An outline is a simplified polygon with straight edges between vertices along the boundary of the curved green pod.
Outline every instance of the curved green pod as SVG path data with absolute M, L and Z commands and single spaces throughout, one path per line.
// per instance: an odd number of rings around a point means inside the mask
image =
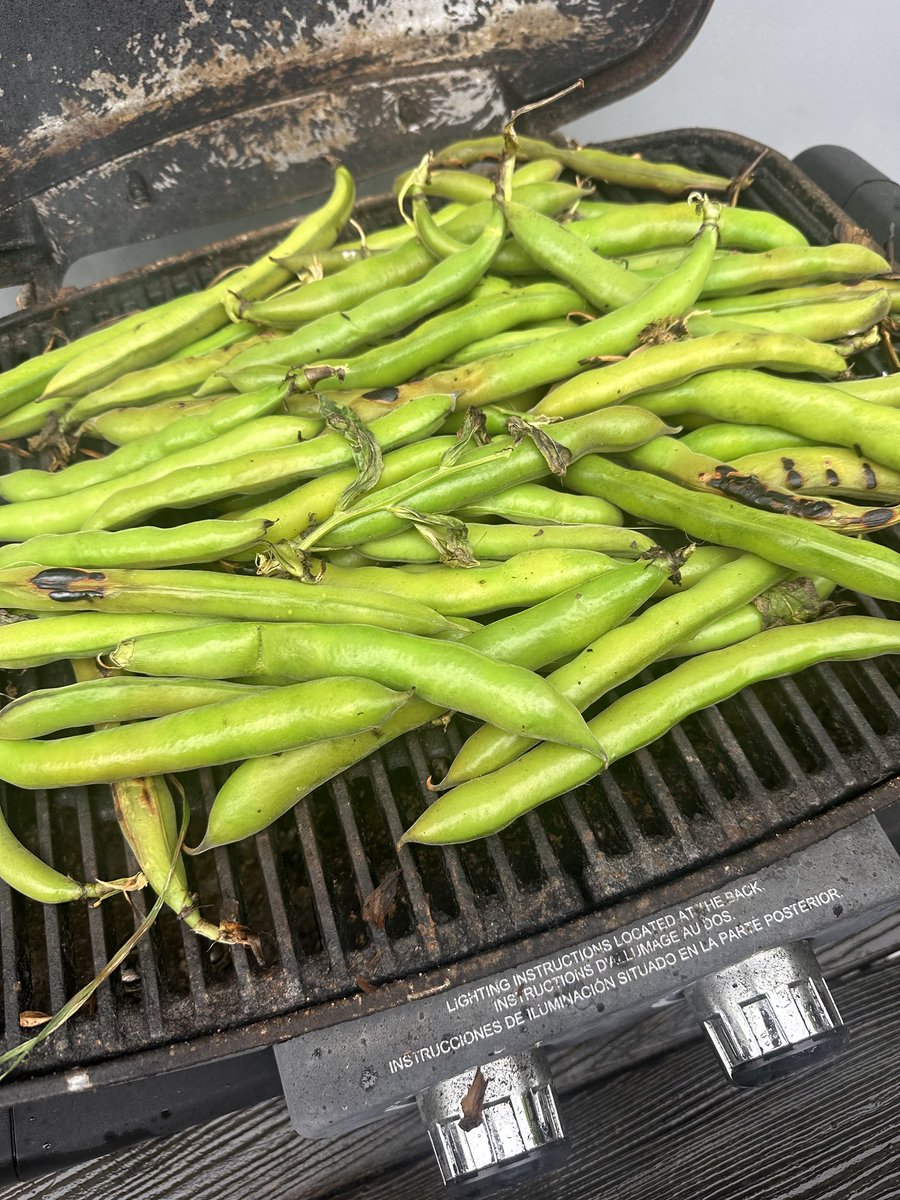
M 724 615 L 736 610 L 785 577 L 788 572 L 753 555 L 744 555 L 732 562 L 721 564 L 696 581 L 690 591 L 682 591 L 658 601 L 628 623 L 607 631 L 573 659 L 557 668 L 548 678 L 583 712 L 608 693 L 672 651 L 673 646 L 702 633 Z M 485 725 L 474 732 L 459 751 L 439 787 L 448 788 L 497 770 L 529 751 L 535 742 L 506 733 L 495 726 Z
M 211 519 L 186 523 L 173 528 L 141 527 L 119 531 L 97 531 L 39 535 L 20 543 L 13 543 L 0 547 L 0 567 L 31 563 L 51 567 L 109 568 L 176 567 L 209 563 L 251 550 L 263 541 L 269 524 L 263 520 L 228 521 Z
M 22 788 L 48 788 L 89 785 L 217 765 L 290 749 L 303 743 L 373 728 L 387 719 L 409 697 L 365 678 L 320 678 L 309 682 L 268 690 L 131 725 L 118 726 L 50 741 L 0 741 L 0 777 Z
M 494 660 L 464 644 L 424 639 L 398 632 L 358 626 L 232 624 L 210 627 L 204 634 L 188 638 L 165 635 L 129 640 L 119 645 L 110 657 L 113 664 L 135 673 L 161 675 L 188 670 L 199 677 L 231 678 L 278 673 L 302 680 L 333 676 L 375 679 L 385 687 L 406 691 L 413 688 L 417 696 L 434 704 L 498 722 L 501 726 L 555 741 L 578 746 L 602 757 L 602 752 L 587 732 L 580 714 L 555 689 L 530 670 Z
M 643 534 L 617 526 L 588 524 L 571 525 L 479 524 L 468 522 L 465 527 L 467 540 L 474 557 L 490 560 L 505 560 L 523 552 L 535 550 L 568 549 L 590 550 L 613 556 L 636 558 L 656 544 Z M 368 559 L 387 562 L 435 563 L 441 560 L 438 548 L 416 531 L 409 531 L 359 545 L 359 552 Z
M 0 740 L 17 740 L 37 738 L 62 730 L 109 723 L 118 723 L 162 716 L 254 693 L 260 690 L 252 685 L 200 679 L 169 679 L 162 681 L 152 679 L 114 675 L 109 677 L 89 678 L 71 685 L 28 692 L 7 704 L 0 712 Z
M 655 681 L 620 698 L 589 723 L 614 762 L 655 740 L 686 716 L 725 699 L 754 682 L 790 674 L 819 662 L 866 659 L 900 651 L 900 622 L 863 617 L 843 617 L 824 624 L 771 629 L 737 645 L 692 658 Z M 597 772 L 597 763 L 591 756 L 547 745 L 535 749 L 502 769 L 453 789 L 434 802 L 404 834 L 401 843 L 442 844 L 467 841 L 495 833 L 538 805 L 590 780 Z

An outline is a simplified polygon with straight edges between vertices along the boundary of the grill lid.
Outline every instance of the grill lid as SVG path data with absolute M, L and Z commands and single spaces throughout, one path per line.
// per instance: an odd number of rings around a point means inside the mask
M 0 32 L 4 117 L 0 141 L 0 178 L 9 206 L 0 208 L 0 285 L 43 274 L 45 291 L 60 280 L 67 264 L 85 254 L 266 210 L 325 189 L 330 173 L 322 155 L 339 155 L 359 179 L 394 168 L 446 140 L 494 129 L 508 111 L 583 77 L 586 86 L 532 119 L 533 130 L 549 129 L 641 88 L 663 73 L 687 48 L 711 5 L 706 0 L 467 0 L 443 4 L 420 0 L 350 0 L 338 6 L 312 0 L 260 0 L 250 8 L 221 0 L 167 0 L 112 11 L 104 0 L 37 0 L 6 23 Z

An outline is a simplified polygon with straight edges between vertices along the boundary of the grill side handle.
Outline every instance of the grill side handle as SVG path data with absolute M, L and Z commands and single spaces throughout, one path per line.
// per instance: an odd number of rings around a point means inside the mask
M 841 146 L 819 145 L 805 150 L 793 159 L 797 166 L 832 198 L 879 246 L 887 248 L 889 258 L 897 265 L 897 253 L 894 246 L 896 235 L 900 230 L 900 184 L 895 182 L 853 151 Z

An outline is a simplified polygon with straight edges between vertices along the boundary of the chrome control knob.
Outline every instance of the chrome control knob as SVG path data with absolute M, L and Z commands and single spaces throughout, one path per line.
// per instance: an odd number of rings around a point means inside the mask
M 770 950 L 764 950 L 704 978 L 686 990 L 687 1001 L 712 1042 L 729 1081 L 738 1086 L 756 1086 L 808 1065 L 814 1059 L 830 1057 L 846 1046 L 846 1029 L 809 943 L 799 942 Z
M 492 1060 L 475 1070 L 464 1072 L 430 1088 L 418 1098 L 420 1113 L 427 1127 L 445 1184 L 466 1184 L 467 1195 L 477 1191 L 480 1183 L 503 1171 L 505 1180 L 509 1174 L 525 1175 L 561 1164 L 567 1148 L 559 1118 L 546 1056 L 537 1050 Z

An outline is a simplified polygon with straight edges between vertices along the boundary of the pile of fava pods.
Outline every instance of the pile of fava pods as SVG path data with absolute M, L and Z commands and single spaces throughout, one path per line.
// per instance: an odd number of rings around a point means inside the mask
M 479 722 L 402 842 L 447 843 L 485 837 L 662 735 L 681 719 L 756 682 L 828 660 L 861 659 L 900 651 L 900 621 L 835 612 L 834 589 L 900 602 L 900 555 L 877 535 L 900 519 L 900 379 L 891 339 L 900 290 L 884 257 L 857 241 L 816 247 L 781 217 L 744 205 L 745 184 L 680 166 L 503 134 L 447 147 L 397 181 L 398 223 L 363 236 L 354 220 L 355 181 L 338 166 L 331 195 L 268 255 L 209 286 L 90 333 L 0 374 L 0 437 L 18 450 L 18 468 L 0 479 L 0 659 L 17 694 L 0 713 L 0 778 L 21 790 L 111 784 L 119 823 L 146 880 L 201 936 L 240 942 L 242 929 L 203 917 L 187 883 L 169 775 L 233 763 L 193 854 L 256 834 L 325 782 L 398 736 L 457 711 Z M 35 856 L 0 819 L 0 878 L 40 903 L 99 898 L 145 880 L 77 881 Z M 70 685 L 25 692 L 18 671 L 60 661 L 71 666 Z M 640 190 L 640 204 L 603 200 L 608 184 Z M 654 681 L 601 700 L 657 663 Z

